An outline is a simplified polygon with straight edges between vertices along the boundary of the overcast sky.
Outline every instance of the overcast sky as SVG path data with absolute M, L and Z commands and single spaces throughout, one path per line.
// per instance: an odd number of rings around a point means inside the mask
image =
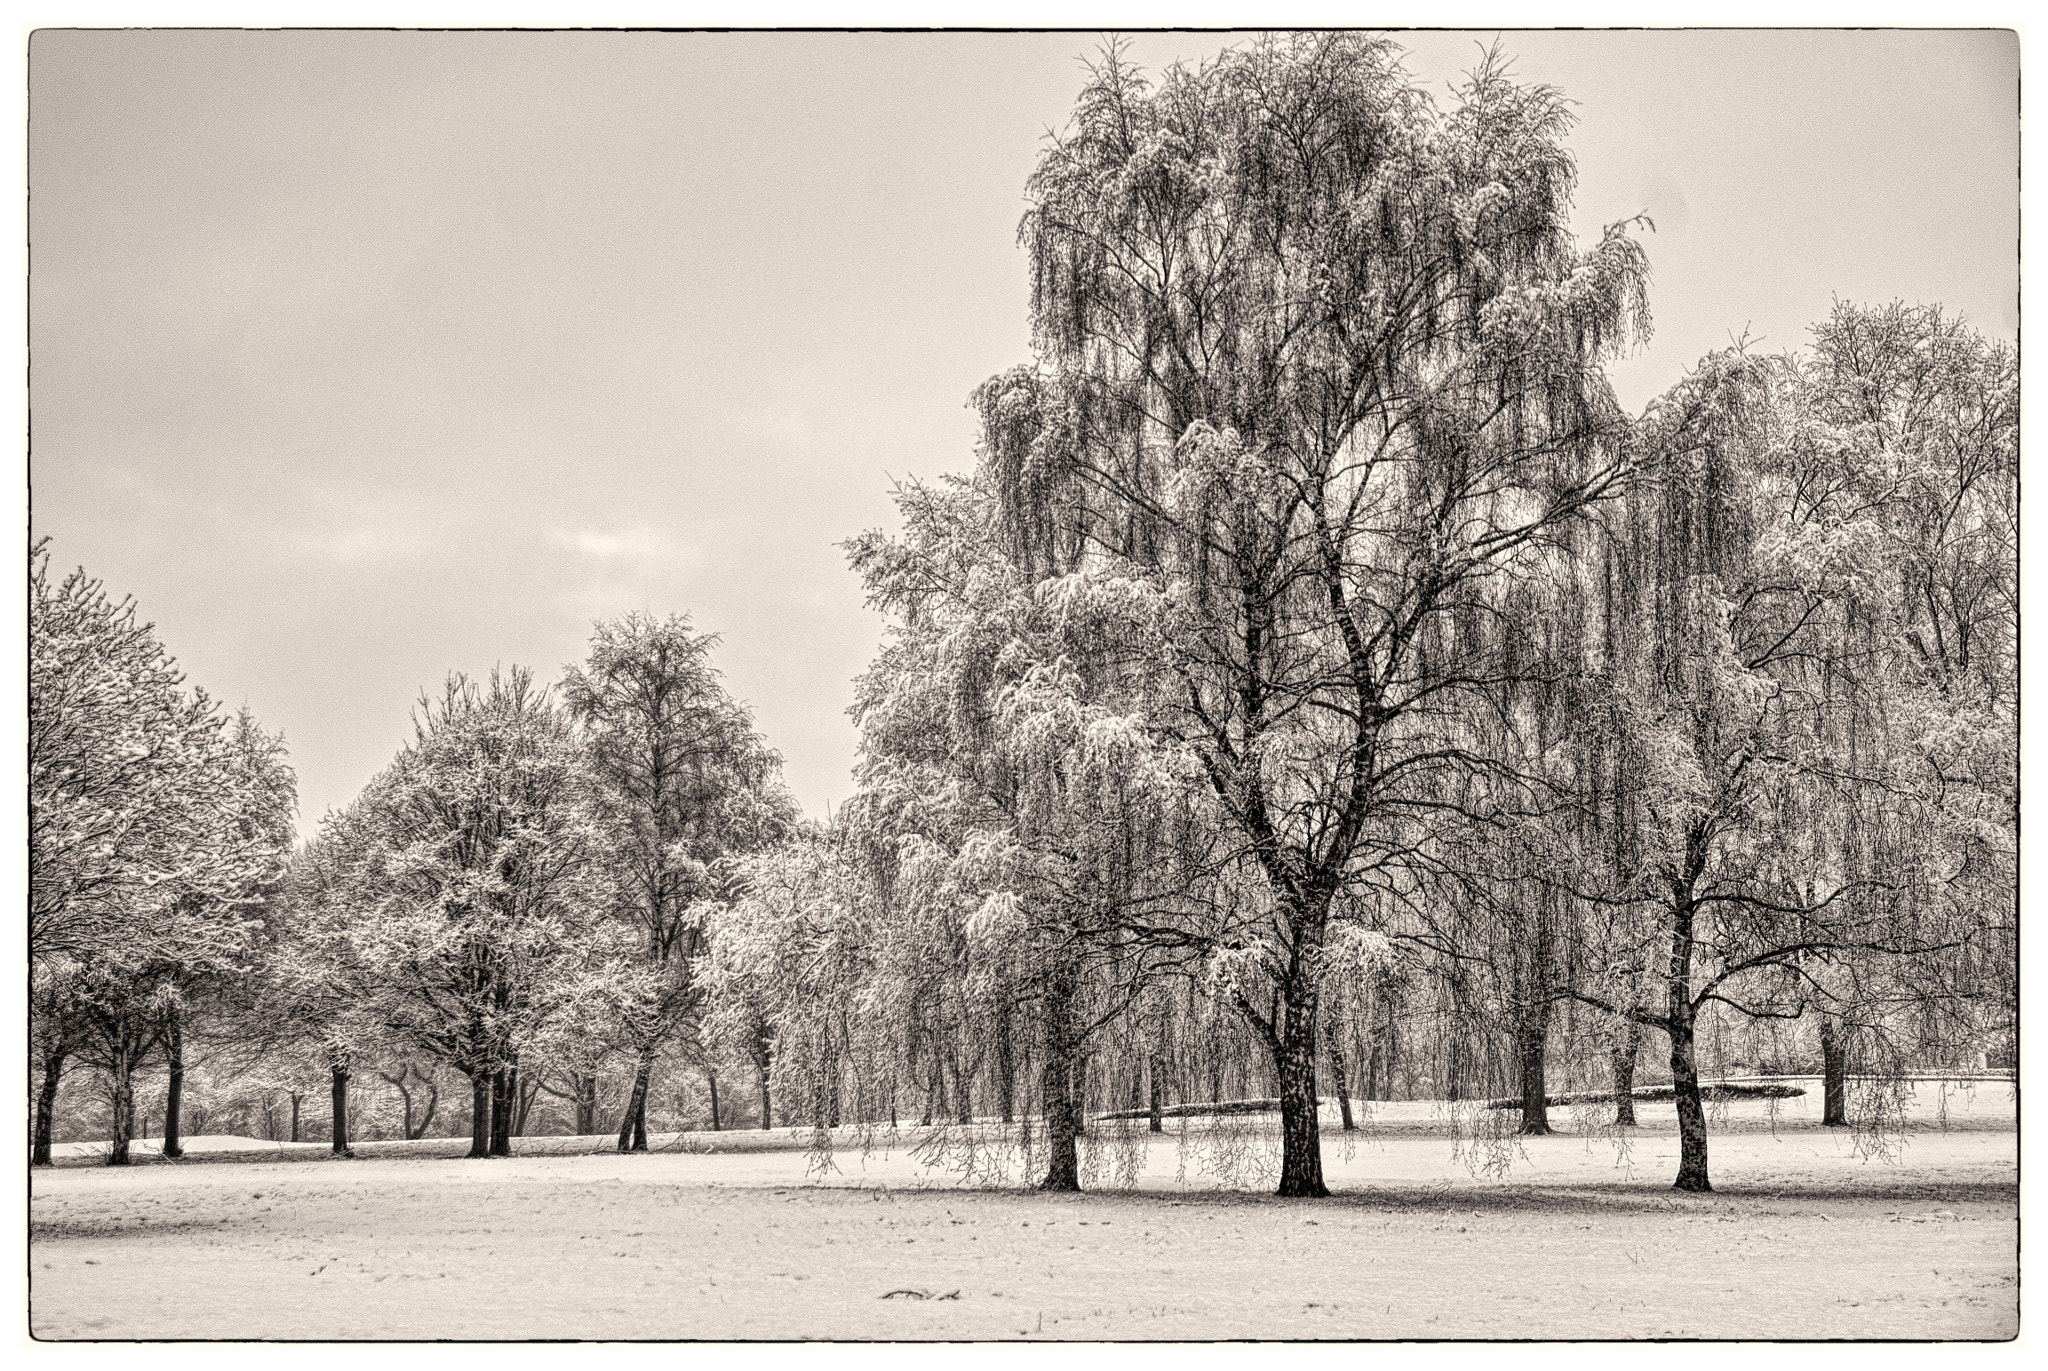
M 718 659 L 815 815 L 848 795 L 855 734 L 844 708 L 881 631 L 836 543 L 891 519 L 890 481 L 966 468 L 974 439 L 967 392 L 1027 355 L 1026 270 L 1014 237 L 1025 181 L 1045 129 L 1065 122 L 1090 35 L 674 35 L 42 32 L 30 44 L 32 532 L 139 603 L 197 684 L 286 732 L 299 778 L 304 829 L 349 799 L 406 739 L 411 701 L 450 672 L 523 662 L 550 676 L 582 653 L 594 615 L 681 611 L 725 639 Z M 1647 210 L 1656 340 L 1614 373 L 1634 409 L 1734 335 L 1792 348 L 1835 299 L 1938 301 L 2002 339 L 2017 332 L 2017 39 L 1998 33 L 1507 33 L 1520 75 L 1558 85 L 1578 104 L 1579 232 Z M 1408 34 L 1414 72 L 1438 89 L 1472 61 L 1480 34 Z M 1142 34 L 1132 50 L 1150 68 L 1215 52 L 1226 36 Z

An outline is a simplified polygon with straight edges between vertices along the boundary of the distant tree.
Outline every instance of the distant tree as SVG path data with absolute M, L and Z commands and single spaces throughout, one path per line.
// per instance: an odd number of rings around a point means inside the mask
M 710 663 L 717 637 L 694 632 L 687 618 L 631 615 L 597 624 L 587 664 L 566 669 L 562 695 L 588 747 L 595 775 L 608 792 L 617 827 L 609 851 L 618 868 L 618 911 L 642 949 L 647 992 L 620 1007 L 626 1045 L 634 1060 L 634 1084 L 619 1135 L 620 1151 L 645 1151 L 649 1079 L 658 1054 L 681 1037 L 694 1037 L 704 997 L 695 972 L 706 950 L 702 913 L 707 902 L 722 897 L 729 861 L 778 840 L 794 822 L 796 808 L 779 781 L 780 759 L 758 738 L 746 709 L 730 697 Z
M 1881 549 L 1862 610 L 1873 623 L 1871 643 L 1898 707 L 1896 733 L 1914 763 L 1905 775 L 1921 800 L 1917 816 L 1942 877 L 1926 893 L 1929 919 L 1944 919 L 1969 936 L 1953 954 L 1939 958 L 1880 962 L 1869 976 L 1836 978 L 1837 1004 L 1823 1006 L 1822 1040 L 1831 1123 L 1847 1123 L 1843 1074 L 1854 1041 L 1884 1041 L 1931 1064 L 1983 1043 L 2014 1021 L 2017 1006 L 2018 702 L 2018 365 L 2012 348 L 1989 343 L 1938 306 L 1838 304 L 1804 356 L 1788 360 L 1783 390 L 1803 426 L 1803 478 L 1844 504 L 1872 511 L 1881 525 Z
M 957 1115 L 969 1118 L 971 1084 L 990 1046 L 1003 1114 L 1011 1113 L 1015 1059 L 1011 1029 L 1028 1015 L 1036 1022 L 1039 1095 L 1048 1149 L 1046 1188 L 1078 1188 L 1084 1063 L 1095 1044 L 1175 957 L 1198 966 L 1203 946 L 1191 930 L 1190 805 L 1201 802 L 1189 758 L 1144 727 L 1156 675 L 1124 671 L 1116 644 L 1146 629 L 1162 600 L 1146 582 L 1104 574 L 1034 577 L 1006 541 L 986 486 L 957 482 L 898 492 L 906 529 L 897 540 L 869 534 L 849 546 L 875 605 L 891 615 L 891 640 L 862 679 L 855 708 L 863 730 L 858 792 L 841 819 L 872 854 L 866 865 L 900 954 L 899 986 L 934 1096 L 951 1074 Z
M 610 847 L 618 823 L 566 715 L 516 667 L 480 686 L 458 675 L 415 712 L 415 738 L 346 810 L 330 814 L 322 826 L 324 907 L 311 940 L 338 980 L 354 989 L 387 1032 L 465 1074 L 472 1082 L 472 1157 L 509 1154 L 521 1061 L 547 1047 L 551 1035 L 589 997 L 623 999 L 641 992 L 629 952 L 606 915 L 618 898 Z
M 111 1164 L 129 1162 L 139 1072 L 151 1052 L 163 1048 L 169 1069 L 165 1148 L 177 1156 L 184 1068 L 183 1031 L 195 991 L 248 972 L 259 907 L 280 876 L 289 846 L 295 794 L 281 742 L 263 732 L 246 711 L 228 720 L 202 691 L 187 691 L 174 661 L 128 602 L 113 602 L 81 570 L 52 586 L 47 553 L 39 543 L 31 561 L 30 704 L 30 944 L 38 993 L 31 1006 L 43 1020 L 42 1097 L 53 1105 L 66 1061 L 80 1061 L 102 1072 L 111 1106 Z M 40 1100 L 31 1157 L 48 1160 L 51 1118 Z
M 867 932 L 855 878 L 843 855 L 843 846 L 817 827 L 805 826 L 781 843 L 739 861 L 730 900 L 706 909 L 710 948 L 698 974 L 709 998 L 705 1032 L 712 1041 L 731 1045 L 759 1036 L 764 1026 L 773 1039 L 772 1086 L 786 1122 L 828 1128 L 841 1121 L 843 1069 L 850 1048 L 844 1017 L 863 981 L 877 942 Z
M 401 1102 L 400 1136 L 408 1141 L 423 1138 L 432 1125 L 438 1109 L 441 1082 L 431 1060 L 425 1065 L 409 1058 L 375 1067 L 375 1074 L 399 1095 Z
M 1886 504 L 1848 477 L 1837 433 L 1817 422 L 1792 369 L 1734 352 L 1716 355 L 1650 409 L 1644 442 L 1658 454 L 1657 479 L 1640 484 L 1618 520 L 1606 577 L 1617 632 L 1610 707 L 1587 720 L 1609 742 L 1587 789 L 1604 803 L 1607 839 L 1581 851 L 1609 874 L 1591 901 L 1603 974 L 1577 987 L 1579 996 L 1669 1036 L 1681 1138 L 1678 1189 L 1710 1190 L 1696 1051 L 1697 1025 L 1707 1011 L 1787 1021 L 1814 1011 L 1837 1019 L 1860 998 L 1856 986 L 1903 985 L 1968 946 L 1972 930 L 1954 917 L 1941 888 L 1955 872 L 1932 823 L 1915 740 L 1928 721 L 1901 676 L 1885 599 L 1902 548 L 1889 530 Z
M 30 967 L 30 1036 L 34 1056 L 33 1069 L 38 1075 L 31 1127 L 31 1166 L 51 1165 L 58 1096 L 67 1066 L 75 1059 L 83 1044 L 86 1031 L 80 988 L 74 983 L 79 973 L 78 962 L 68 957 L 53 957 Z
M 174 891 L 200 902 L 238 899 L 251 876 L 274 861 L 274 848 L 265 834 L 240 835 L 231 750 L 217 706 L 203 691 L 183 689 L 183 674 L 130 600 L 115 601 L 81 569 L 53 584 L 45 538 L 30 553 L 28 776 L 31 957 L 38 961 L 61 955 L 88 956 L 106 947 L 131 955 L 152 936 L 164 892 Z

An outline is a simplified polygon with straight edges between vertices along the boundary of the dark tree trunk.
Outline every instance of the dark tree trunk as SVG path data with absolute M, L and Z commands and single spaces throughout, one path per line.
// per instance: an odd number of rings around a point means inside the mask
M 618 1151 L 623 1152 L 644 1152 L 648 1150 L 645 1120 L 645 1106 L 651 1072 L 652 1053 L 643 1049 L 638 1060 L 632 1089 L 618 1136 Z
M 1394 1002 L 1390 998 L 1387 1003 L 1383 1066 L 1385 1085 L 1385 1099 L 1390 1102 L 1398 1099 L 1396 1079 L 1396 1070 L 1398 1062 L 1398 1024 Z
M 1275 1038 L 1273 1055 L 1279 1078 L 1282 1137 L 1282 1165 L 1278 1196 L 1320 1198 L 1329 1195 L 1323 1178 L 1316 1076 L 1313 988 L 1293 987 L 1284 1019 Z
M 509 1157 L 512 1119 L 517 1089 L 517 1068 L 514 1063 L 497 1067 L 493 1084 L 493 1099 L 490 1114 L 490 1155 L 496 1157 Z
M 1553 1132 L 1548 1122 L 1546 1085 L 1547 1013 L 1532 1009 L 1518 1036 L 1522 1107 L 1522 1120 L 1517 1132 L 1523 1135 L 1547 1135 Z
M 575 1087 L 576 1130 L 579 1136 L 586 1136 L 596 1133 L 597 1100 L 596 1096 L 597 1080 L 595 1073 L 576 1073 Z
M 32 1143 L 31 1166 L 49 1166 L 53 1161 L 54 1107 L 61 1081 L 63 1067 L 69 1053 L 69 1042 L 60 1035 L 54 1035 L 43 1056 L 43 1080 L 38 1093 Z
M 756 1069 L 760 1106 L 760 1130 L 766 1131 L 772 1130 L 771 1072 L 773 1061 L 773 1042 L 764 1025 L 757 1024 L 753 1034 L 753 1042 L 750 1055 Z
M 948 1051 L 948 1057 L 952 1070 L 956 1121 L 963 1125 L 972 1124 L 972 1110 L 971 1083 L 973 1072 L 963 1066 L 957 1049 Z
M 1337 1028 L 1334 1023 L 1327 1027 L 1328 1036 L 1326 1048 L 1340 1111 L 1341 1127 L 1342 1132 L 1356 1131 L 1349 1090 L 1348 1075 Z
M 301 1108 L 304 1096 L 299 1092 L 293 1091 L 290 1095 L 291 1106 L 290 1125 L 290 1142 L 295 1143 L 300 1142 L 301 1122 Z
M 717 1075 L 715 1071 L 707 1068 L 705 1073 L 708 1087 L 710 1104 L 710 1131 L 721 1131 Z
M 1006 1003 L 1000 1013 L 997 1028 L 997 1085 L 999 1093 L 1000 1119 L 1003 1124 L 1014 1123 L 1014 1080 L 1015 1074 L 1013 1048 L 1011 1037 L 1011 1011 Z
M 330 1060 L 331 1084 L 331 1151 L 338 1156 L 352 1159 L 355 1155 L 350 1144 L 348 1112 L 348 1095 L 351 1071 L 345 1058 L 335 1057 Z
M 181 1132 L 184 1067 L 182 1056 L 182 1027 L 179 1018 L 174 1013 L 166 1026 L 166 1052 L 168 1064 L 168 1078 L 162 1155 L 167 1158 L 178 1158 L 183 1156 Z
M 1076 1137 L 1085 1137 L 1088 1133 L 1086 1111 L 1087 1091 L 1091 1061 L 1090 1055 L 1077 1051 L 1069 1068 L 1068 1077 L 1071 1088 L 1073 1127 Z
M 470 1072 L 472 1091 L 471 1148 L 467 1156 L 471 1158 L 488 1158 L 490 1154 L 492 1102 L 492 1072 L 479 1066 Z
M 1631 1018 L 1625 1022 L 1621 1044 L 1612 1051 L 1613 1087 L 1616 1104 L 1615 1125 L 1619 1127 L 1637 1127 L 1633 1093 L 1635 1072 L 1641 1033 L 1640 1025 Z
M 111 1077 L 113 1111 L 112 1124 L 112 1145 L 108 1160 L 108 1165 L 128 1165 L 131 1161 L 131 1137 L 134 1117 L 133 1076 L 130 1038 L 123 1023 L 112 1036 Z
M 514 1072 L 517 1086 L 511 1132 L 513 1137 L 523 1137 L 532 1107 L 539 1092 L 541 1077 L 530 1073 Z
M 1042 1086 L 1049 1153 L 1048 1172 L 1038 1188 L 1053 1191 L 1078 1191 L 1080 1187 L 1078 1171 L 1078 1131 L 1072 1088 L 1072 1061 L 1066 1054 L 1049 1050 L 1042 1071 Z
M 926 1078 L 924 1082 L 924 1106 L 920 1121 L 920 1127 L 931 1127 L 935 1117 L 943 1117 L 945 1110 L 943 1061 L 937 1034 L 933 1032 L 927 1040 Z
M 1056 971 L 1048 980 L 1045 999 L 1045 1037 L 1041 1087 L 1049 1153 L 1048 1171 L 1038 1188 L 1051 1191 L 1078 1191 L 1080 1187 L 1077 1139 L 1079 1135 L 1076 1101 L 1077 1055 L 1071 1033 L 1072 985 L 1063 971 Z
M 1846 1109 L 1846 1047 L 1839 1020 L 1832 1014 L 1823 1014 L 1820 1024 L 1820 1036 L 1823 1070 L 1823 1126 L 1847 1126 Z
M 400 1092 L 404 1112 L 401 1130 L 406 1140 L 416 1140 L 425 1136 L 436 1113 L 438 1102 L 438 1083 L 433 1077 L 421 1077 L 429 1091 L 422 1116 L 415 1122 L 414 1113 L 415 1105 L 414 1098 L 406 1083 L 413 1070 L 409 1064 L 397 1077 L 380 1072 L 380 1076 Z
M 1681 987 L 1673 987 L 1670 1028 L 1670 1060 L 1681 1140 L 1681 1161 L 1675 1189 L 1710 1193 L 1706 1123 L 1697 1072 L 1692 1009 L 1689 996 Z
M 1149 1090 L 1148 1113 L 1148 1131 L 1155 1133 L 1163 1133 L 1164 1082 L 1165 1064 L 1160 1054 L 1154 1053 L 1148 1063 Z

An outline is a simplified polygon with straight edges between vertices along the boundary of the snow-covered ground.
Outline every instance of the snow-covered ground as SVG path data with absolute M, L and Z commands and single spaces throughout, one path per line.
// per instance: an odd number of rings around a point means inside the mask
M 326 1143 L 283 1143 L 236 1135 L 200 1135 L 181 1139 L 181 1151 L 192 1156 L 219 1153 L 279 1152 L 312 1149 L 319 1151 L 329 1150 Z M 52 1148 L 53 1158 L 60 1160 L 103 1160 L 111 1153 L 111 1145 L 106 1141 L 55 1143 Z M 138 1160 L 161 1158 L 163 1140 L 159 1138 L 131 1139 L 131 1158 Z
M 891 1338 L 2005 1337 L 2017 1327 L 2017 1151 L 2010 1089 L 1982 1087 L 1949 1101 L 1945 1131 L 1924 1089 L 1895 1161 L 1873 1157 L 1853 1134 L 1816 1127 L 1806 1100 L 1728 1106 L 1712 1144 L 1715 1195 L 1673 1193 L 1677 1143 L 1668 1106 L 1652 1107 L 1625 1152 L 1601 1134 L 1525 1139 L 1503 1175 L 1477 1175 L 1425 1106 L 1377 1106 L 1375 1137 L 1325 1140 L 1330 1201 L 1289 1201 L 1229 1188 L 1171 1134 L 1147 1144 L 1132 1188 L 1073 1196 L 962 1187 L 903 1148 L 838 1156 L 838 1170 L 817 1178 L 786 1135 L 698 1135 L 646 1156 L 538 1154 L 538 1138 L 513 1160 L 269 1158 L 122 1169 L 70 1166 L 35 1173 L 31 1202 L 32 1327 L 40 1337 Z M 694 1151 L 701 1142 L 780 1150 Z

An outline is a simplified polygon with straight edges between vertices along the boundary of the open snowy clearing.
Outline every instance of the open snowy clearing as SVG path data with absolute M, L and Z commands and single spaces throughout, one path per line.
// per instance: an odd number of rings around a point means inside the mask
M 696 1135 L 647 1156 L 531 1155 L 488 1162 L 379 1156 L 306 1165 L 319 1151 L 120 1169 L 68 1165 L 35 1174 L 31 1204 L 31 1328 L 45 1338 L 1341 1338 L 2004 1338 L 2017 1331 L 2017 1150 L 2010 1090 L 1981 1088 L 1949 1101 L 1945 1131 L 1923 1091 L 1895 1163 L 1868 1157 L 1846 1131 L 1818 1129 L 1798 1100 L 1729 1106 L 1711 1145 L 1716 1195 L 1673 1193 L 1677 1142 L 1668 1107 L 1648 1109 L 1625 1159 L 1606 1135 L 1527 1138 L 1505 1177 L 1476 1176 L 1422 1106 L 1380 1106 L 1377 1138 L 1325 1141 L 1330 1201 L 1289 1201 L 1226 1189 L 1169 1135 L 1150 1143 L 1134 1189 L 1061 1197 L 1014 1189 L 963 1190 L 904 1150 L 843 1155 L 820 1182 L 786 1135 Z M 753 1146 L 715 1154 L 683 1149 L 699 1140 Z

